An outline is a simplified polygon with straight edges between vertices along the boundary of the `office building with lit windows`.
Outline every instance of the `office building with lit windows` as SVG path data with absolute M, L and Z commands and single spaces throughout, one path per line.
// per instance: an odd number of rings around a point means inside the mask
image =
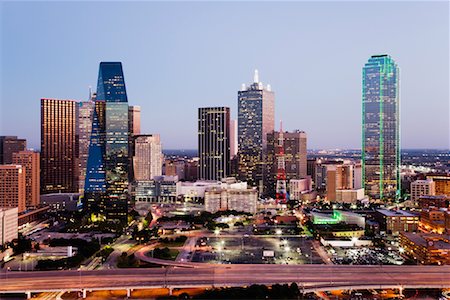
M 77 101 L 71 100 L 49 99 L 41 99 L 41 166 L 41 194 L 65 192 L 73 193 L 78 192 L 78 128 L 78 105 Z
M 98 220 L 115 221 L 123 223 L 127 222 L 128 182 L 129 162 L 129 110 L 125 84 L 121 62 L 101 62 L 100 65 L 95 106 L 86 175 L 84 203 L 87 210 L 95 215 Z
M 133 159 L 134 179 L 137 181 L 148 181 L 153 179 L 157 176 L 162 176 L 162 167 L 163 159 L 162 148 L 159 134 L 150 134 L 146 135 L 138 135 L 133 137 L 134 143 L 134 155 Z
M 7 165 L 0 165 L 0 207 L 17 207 L 19 213 L 20 213 L 26 210 L 26 179 L 25 168 L 20 165 L 9 164 Z
M 220 180 L 229 176 L 230 172 L 230 109 L 227 107 L 207 107 L 198 109 L 198 138 L 199 160 L 199 179 L 204 180 Z
M 395 200 L 400 198 L 400 148 L 399 103 L 399 69 L 397 65 L 391 57 L 387 55 L 375 55 L 369 58 L 363 69 L 362 122 L 362 173 L 365 191 L 370 196 L 375 199 L 388 200 Z
M 25 174 L 25 183 L 26 189 L 25 202 L 26 208 L 35 208 L 39 206 L 40 202 L 40 156 L 39 152 L 28 150 L 24 151 L 13 153 L 13 164 L 21 165 L 24 170 Z
M 258 186 L 261 193 L 263 189 L 263 177 L 265 166 L 265 153 L 267 149 L 267 133 L 274 131 L 274 94 L 271 89 L 270 85 L 264 86 L 259 80 L 258 72 L 256 69 L 253 82 L 247 88 L 244 84 L 239 92 L 238 90 L 238 171 L 240 179 L 247 182 L 252 186 Z

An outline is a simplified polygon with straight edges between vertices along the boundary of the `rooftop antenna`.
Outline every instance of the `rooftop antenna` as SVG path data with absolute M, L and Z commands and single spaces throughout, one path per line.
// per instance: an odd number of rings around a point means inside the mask
M 92 98 L 92 86 L 90 85 L 88 86 L 89 92 L 89 96 L 88 100 L 91 100 Z
M 254 74 L 254 81 L 253 79 L 254 83 L 259 83 L 259 76 L 258 71 L 259 70 L 255 69 Z

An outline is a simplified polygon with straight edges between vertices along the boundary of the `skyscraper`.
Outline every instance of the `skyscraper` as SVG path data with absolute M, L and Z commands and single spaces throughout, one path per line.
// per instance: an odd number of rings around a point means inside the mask
M 85 190 L 85 199 L 86 209 L 90 210 L 101 219 L 109 221 L 118 221 L 124 224 L 127 220 L 129 155 L 128 157 L 129 132 L 128 128 L 129 122 L 129 109 L 122 67 L 121 62 L 101 62 L 100 64 L 94 115 L 87 167 Z
M 0 136 L 0 164 L 11 164 L 12 162 L 12 157 L 13 153 L 25 150 L 26 148 L 26 140 L 24 139 L 20 139 L 16 136 Z
M 27 208 L 33 207 L 37 207 L 39 205 L 40 201 L 40 156 L 39 152 L 28 150 L 26 151 L 21 151 L 13 154 L 13 164 L 21 165 L 24 170 L 25 174 L 26 195 L 25 196 L 25 204 Z
M 198 134 L 199 164 L 199 178 L 205 180 L 220 180 L 229 176 L 230 174 L 230 109 L 227 107 L 207 107 L 198 109 Z
M 79 147 L 79 173 L 78 180 L 79 192 L 82 193 L 84 192 L 84 188 L 86 173 L 86 169 L 89 151 L 90 136 L 91 136 L 93 113 L 95 105 L 94 101 L 95 99 L 95 94 L 93 94 L 88 101 L 82 102 L 79 103 L 78 125 Z
M 45 99 L 41 99 L 41 194 L 63 192 L 75 193 L 78 192 L 78 139 L 77 135 L 78 129 L 78 103 L 73 100 Z
M 258 72 L 256 69 L 253 82 L 248 88 L 244 84 L 238 94 L 238 135 L 239 177 L 243 180 L 247 181 L 250 185 L 259 186 L 261 192 L 262 187 L 264 168 L 265 154 L 267 147 L 267 133 L 274 131 L 274 94 L 271 90 L 270 85 L 264 86 L 259 80 Z
M 286 179 L 288 182 L 292 179 L 299 179 L 307 177 L 307 134 L 303 131 L 296 130 L 292 132 L 283 132 L 284 155 L 285 165 Z M 267 140 L 266 173 L 264 177 L 264 192 L 267 196 L 274 197 L 275 195 L 275 187 L 277 171 L 277 152 L 280 133 L 275 131 L 267 134 Z
M 399 70 L 397 65 L 391 57 L 387 55 L 374 55 L 368 60 L 363 69 L 362 142 L 362 151 L 363 177 L 364 187 L 367 194 L 376 199 L 391 200 L 400 198 L 400 147 L 399 124 Z
M 138 135 L 134 137 L 134 152 L 135 154 L 133 158 L 134 170 L 134 177 L 136 181 L 145 181 L 152 180 L 156 176 L 162 176 L 162 157 L 163 159 L 161 143 L 159 134 L 147 135 Z

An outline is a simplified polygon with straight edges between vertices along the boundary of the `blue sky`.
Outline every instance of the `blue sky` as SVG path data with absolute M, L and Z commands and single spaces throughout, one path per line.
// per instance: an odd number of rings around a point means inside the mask
M 389 53 L 399 65 L 401 74 L 401 124 L 402 148 L 449 148 L 449 2 L 165 2 L 2 2 L 1 7 L 1 74 L 0 135 L 18 135 L 28 139 L 30 147 L 39 148 L 40 97 L 87 100 L 89 86 L 96 87 L 99 61 L 123 61 L 129 103 L 142 106 L 142 133 L 160 133 L 164 149 L 197 148 L 197 108 L 203 106 L 229 106 L 234 117 L 237 109 L 237 92 L 242 83 L 250 83 L 255 67 L 259 70 L 261 82 L 270 83 L 276 94 L 276 121 L 282 119 L 286 130 L 300 129 L 308 132 L 308 148 L 361 148 L 361 69 L 371 54 Z

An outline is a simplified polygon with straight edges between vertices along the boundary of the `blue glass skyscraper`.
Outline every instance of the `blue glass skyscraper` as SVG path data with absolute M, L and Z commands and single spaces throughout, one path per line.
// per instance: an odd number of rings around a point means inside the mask
M 128 170 L 129 166 L 128 151 L 128 106 L 126 90 L 121 62 L 101 62 L 100 65 L 97 89 L 96 108 L 94 113 L 91 140 L 89 151 L 85 189 L 85 200 L 86 208 L 96 215 L 99 220 L 126 222 L 127 218 L 128 186 Z
M 366 194 L 370 195 L 372 198 L 386 200 L 394 200 L 400 198 L 400 154 L 399 109 L 399 70 L 397 65 L 391 57 L 387 55 L 374 55 L 368 60 L 363 69 L 363 96 L 362 129 L 362 152 L 363 178 Z

